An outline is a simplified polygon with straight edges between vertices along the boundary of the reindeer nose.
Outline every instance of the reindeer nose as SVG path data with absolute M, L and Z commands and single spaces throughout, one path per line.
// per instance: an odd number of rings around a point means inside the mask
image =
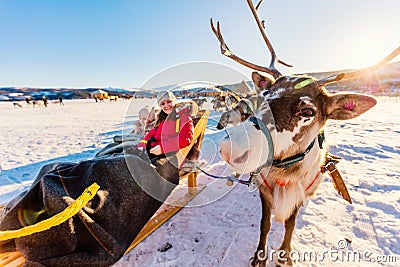
M 230 147 L 228 143 L 230 142 L 224 142 L 224 141 L 220 143 L 220 155 L 222 159 L 228 163 L 230 162 L 231 158 L 231 156 L 230 149 L 226 149 Z

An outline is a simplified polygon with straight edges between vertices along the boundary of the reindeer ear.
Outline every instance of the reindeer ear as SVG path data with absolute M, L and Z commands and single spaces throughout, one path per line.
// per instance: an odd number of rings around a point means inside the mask
M 269 77 L 260 75 L 258 72 L 252 72 L 252 79 L 257 91 L 263 91 L 267 88 L 271 86 L 275 81 L 273 78 L 274 77 Z
M 360 94 L 342 93 L 344 94 L 336 94 L 329 97 L 330 102 L 327 109 L 328 119 L 341 120 L 346 120 L 351 119 L 357 117 L 370 109 L 375 106 L 377 102 L 375 98 L 366 95 Z

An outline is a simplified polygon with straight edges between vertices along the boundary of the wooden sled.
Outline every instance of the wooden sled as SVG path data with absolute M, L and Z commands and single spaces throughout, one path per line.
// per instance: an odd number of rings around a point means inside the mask
M 187 183 L 188 187 L 186 191 L 179 190 L 171 192 L 171 196 L 175 195 L 171 204 L 163 205 L 161 207 L 158 211 L 147 223 L 142 229 L 125 252 L 125 254 L 131 250 L 175 214 L 198 194 L 207 186 L 205 185 L 197 185 L 196 181 L 198 172 L 195 168 L 180 175 L 180 180 L 187 178 Z M 194 130 L 194 137 L 192 142 L 189 146 L 178 151 L 177 157 L 179 166 L 182 166 L 190 153 L 195 150 L 199 151 L 201 147 L 205 132 L 209 114 L 209 110 L 200 110 L 194 118 L 195 129 Z M 23 266 L 25 260 L 22 254 L 18 251 L 8 252 L 0 253 L 0 267 L 16 267 Z M 0 206 L 0 210 L 4 207 Z

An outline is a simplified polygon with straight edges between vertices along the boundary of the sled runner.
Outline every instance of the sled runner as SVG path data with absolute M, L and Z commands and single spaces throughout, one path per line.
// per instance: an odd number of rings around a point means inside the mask
M 200 110 L 193 119 L 195 127 L 194 132 L 194 137 L 192 143 L 187 147 L 178 151 L 177 157 L 180 168 L 180 180 L 187 179 L 187 187 L 178 186 L 171 194 L 169 198 L 173 198 L 168 202 L 172 204 L 163 204 L 160 208 L 141 230 L 126 251 L 125 254 L 132 249 L 154 231 L 176 213 L 198 194 L 205 188 L 205 185 L 197 185 L 196 179 L 198 173 L 195 167 L 190 168 L 190 163 L 194 163 L 197 159 L 202 143 L 205 132 L 209 114 L 209 110 Z M 18 251 L 14 251 L 12 252 L 8 252 L 0 253 L 0 266 L 21 266 L 24 264 L 25 260 L 22 254 Z M 0 206 L 0 210 L 4 207 Z

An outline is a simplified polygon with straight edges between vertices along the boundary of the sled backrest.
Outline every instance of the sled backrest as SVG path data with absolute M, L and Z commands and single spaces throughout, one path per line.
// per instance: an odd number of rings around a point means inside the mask
M 143 240 L 176 213 L 205 188 L 205 185 L 197 185 L 196 181 L 198 172 L 196 169 L 182 174 L 180 172 L 180 179 L 187 178 L 188 179 L 187 183 L 188 189 L 186 193 L 175 201 L 167 206 L 167 207 L 149 221 L 135 238 L 125 253 L 127 253 Z M 190 145 L 178 151 L 177 156 L 179 166 L 182 166 L 186 159 L 193 160 L 191 161 L 197 160 L 199 155 L 198 152 L 200 151 L 207 124 L 210 111 L 208 110 L 199 110 L 196 115 L 192 115 L 194 124 L 194 137 Z
M 199 155 L 199 151 L 200 151 L 203 138 L 205 133 L 207 122 L 208 122 L 209 110 L 201 110 L 197 112 L 196 116 L 193 117 L 194 129 L 194 134 L 193 139 L 190 145 L 184 148 L 179 150 L 177 154 L 178 162 L 178 166 L 181 167 L 183 163 L 184 163 L 186 159 L 193 160 L 197 160 Z

